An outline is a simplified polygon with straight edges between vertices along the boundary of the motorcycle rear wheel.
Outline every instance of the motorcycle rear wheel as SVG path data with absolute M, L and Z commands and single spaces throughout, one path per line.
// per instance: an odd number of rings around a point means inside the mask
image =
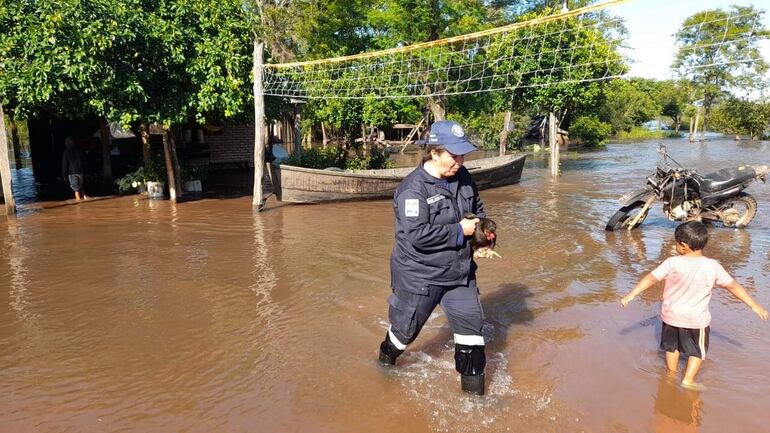
M 719 216 L 718 220 L 726 227 L 742 228 L 746 226 L 752 221 L 756 214 L 758 205 L 754 197 L 747 193 L 740 193 L 739 195 L 725 200 L 714 206 L 716 209 L 716 215 Z
M 606 231 L 614 231 L 626 228 L 628 228 L 629 225 L 639 213 L 646 202 L 640 200 L 623 207 L 614 214 L 609 220 L 605 228 Z M 646 218 L 649 212 L 649 207 L 644 213 L 636 224 L 632 229 L 639 227 Z

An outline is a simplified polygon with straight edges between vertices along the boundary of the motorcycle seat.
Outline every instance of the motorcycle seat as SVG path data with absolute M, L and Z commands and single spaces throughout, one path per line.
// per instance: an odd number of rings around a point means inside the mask
M 753 179 L 756 175 L 755 170 L 749 166 L 743 166 L 736 168 L 728 168 L 704 175 L 699 177 L 700 188 L 702 192 L 716 192 L 728 189 Z

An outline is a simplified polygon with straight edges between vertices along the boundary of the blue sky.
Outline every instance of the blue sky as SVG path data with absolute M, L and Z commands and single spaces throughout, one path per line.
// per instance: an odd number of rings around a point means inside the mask
M 718 8 L 727 9 L 733 4 L 743 6 L 752 5 L 759 9 L 765 10 L 763 21 L 766 28 L 770 29 L 770 1 L 722 0 L 635 0 L 627 3 L 612 7 L 608 10 L 614 15 L 625 18 L 629 33 L 627 44 L 631 47 L 626 53 L 633 61 L 629 75 L 648 78 L 667 79 L 672 77 L 669 67 L 673 60 L 676 48 L 673 35 L 687 17 L 701 10 Z M 770 62 L 770 41 L 761 41 L 761 51 L 766 61 Z

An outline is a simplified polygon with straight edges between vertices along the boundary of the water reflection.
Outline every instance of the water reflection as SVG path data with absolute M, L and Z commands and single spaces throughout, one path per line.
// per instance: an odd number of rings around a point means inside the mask
M 263 326 L 270 329 L 274 320 L 281 314 L 278 304 L 273 300 L 272 293 L 276 285 L 276 275 L 270 264 L 270 248 L 266 241 L 265 214 L 255 212 L 252 219 L 252 263 L 251 276 L 252 282 L 248 288 L 255 294 L 255 313 L 258 320 L 254 322 L 254 326 Z
M 11 309 L 15 312 L 17 317 L 23 324 L 26 328 L 36 328 L 38 315 L 31 309 L 30 302 L 30 296 L 28 284 L 29 278 L 26 263 L 31 253 L 29 247 L 25 244 L 24 237 L 24 230 L 15 216 L 9 216 L 6 220 L 7 235 L 5 244 L 9 265 L 10 282 L 9 293 L 9 302 Z
M 657 393 L 654 398 L 654 423 L 656 433 L 698 433 L 701 422 L 701 413 L 703 409 L 703 403 L 700 396 L 700 392 L 684 388 L 677 382 L 676 378 L 667 374 L 663 374 L 658 381 Z

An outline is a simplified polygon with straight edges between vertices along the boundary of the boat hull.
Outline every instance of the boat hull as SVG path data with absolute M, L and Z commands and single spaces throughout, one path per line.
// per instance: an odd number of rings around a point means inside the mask
M 279 201 L 295 203 L 319 203 L 323 202 L 369 200 L 391 198 L 402 179 L 415 169 L 411 167 L 395 169 L 348 171 L 323 170 L 283 165 L 273 165 L 273 189 Z M 508 155 L 498 157 L 468 161 L 464 164 L 470 171 L 475 182 L 480 190 L 514 184 L 520 181 L 526 155 Z

